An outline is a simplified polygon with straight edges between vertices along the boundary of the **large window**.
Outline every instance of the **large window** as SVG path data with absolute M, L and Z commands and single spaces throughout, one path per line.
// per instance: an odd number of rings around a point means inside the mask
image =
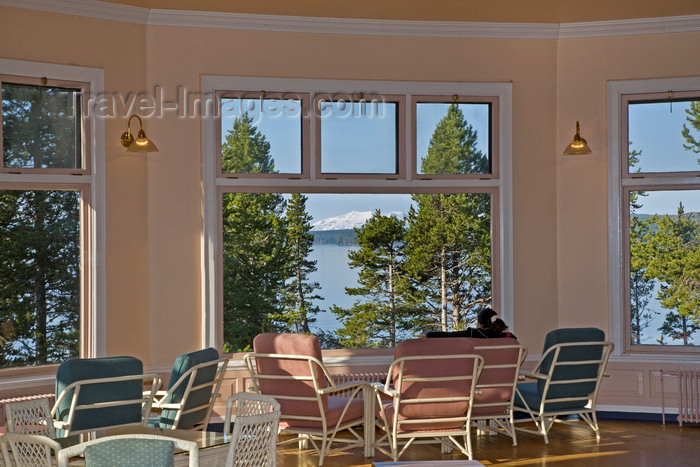
M 60 66 L 40 66 L 4 59 L 1 64 L 0 86 L 2 94 L 1 132 L 2 138 L 2 160 L 0 164 L 0 293 L 0 368 L 58 363 L 77 356 L 98 354 L 95 283 L 98 274 L 93 262 L 97 257 L 96 226 L 101 222 L 98 214 L 102 196 L 95 186 L 94 152 L 102 156 L 88 136 L 92 135 L 101 140 L 101 129 L 87 116 L 90 91 L 101 82 L 101 72 Z M 31 76 L 38 72 L 45 73 L 49 77 Z
M 203 89 L 217 100 L 218 115 L 205 118 L 204 129 L 207 276 L 205 280 L 208 342 L 229 351 L 246 350 L 257 333 L 268 331 L 312 332 L 320 337 L 325 348 L 389 346 L 430 329 L 457 329 L 468 326 L 482 306 L 493 306 L 510 318 L 509 248 L 504 244 L 510 230 L 509 193 L 509 145 L 498 137 L 507 124 L 496 116 L 509 114 L 510 85 L 469 85 L 287 80 L 204 77 Z M 370 88 L 373 93 L 346 93 L 344 90 Z
M 700 210 L 700 88 L 695 88 L 686 80 L 665 80 L 664 82 L 614 83 L 611 96 L 619 101 L 619 136 L 616 140 L 617 167 L 613 168 L 617 180 L 613 188 L 620 215 L 617 222 L 623 234 L 616 247 L 620 258 L 619 267 L 622 293 L 618 301 L 623 318 L 619 330 L 626 351 L 693 352 L 700 342 Z

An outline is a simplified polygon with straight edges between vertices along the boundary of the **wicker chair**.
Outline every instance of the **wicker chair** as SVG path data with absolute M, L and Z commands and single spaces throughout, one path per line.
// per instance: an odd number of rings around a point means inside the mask
M 86 465 L 92 467 L 130 467 L 138 465 L 173 465 L 175 450 L 178 449 L 189 452 L 189 467 L 199 467 L 199 449 L 196 442 L 158 435 L 134 434 L 103 437 L 65 448 L 58 452 L 58 467 L 68 467 L 70 458 L 84 454 Z
M 11 433 L 7 433 L 0 437 L 0 447 L 5 466 L 11 466 L 54 467 L 56 457 L 61 448 L 58 442 L 46 436 L 29 434 Z
M 224 429 L 224 433 L 232 433 L 226 464 L 226 467 L 243 467 L 247 466 L 272 467 L 276 466 L 276 442 L 279 429 L 280 413 L 280 405 L 272 397 L 253 393 L 238 393 L 228 397 Z
M 5 403 L 6 426 L 9 433 L 32 434 L 45 436 L 52 439 L 56 438 L 49 399 L 45 397 Z

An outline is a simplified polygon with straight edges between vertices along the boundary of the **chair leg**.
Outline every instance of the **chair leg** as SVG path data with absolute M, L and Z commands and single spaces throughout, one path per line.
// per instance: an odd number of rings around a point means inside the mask
M 599 425 L 598 427 L 597 419 L 595 411 L 594 411 L 589 414 L 584 412 L 585 413 L 579 413 L 580 418 L 586 422 L 591 428 L 593 430 L 597 440 L 600 440 Z
M 449 454 L 453 451 L 452 444 L 450 443 L 448 438 L 437 438 L 440 443 L 441 449 L 441 454 Z

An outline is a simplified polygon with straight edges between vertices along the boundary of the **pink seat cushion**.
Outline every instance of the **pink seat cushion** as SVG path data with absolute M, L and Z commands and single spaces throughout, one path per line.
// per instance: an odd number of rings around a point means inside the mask
M 464 421 L 452 421 L 450 422 L 443 422 L 437 423 L 429 422 L 423 423 L 401 424 L 400 423 L 396 433 L 423 432 L 453 430 L 460 430 L 464 424 Z M 393 429 L 394 407 L 393 402 L 389 401 L 383 403 L 387 419 L 387 425 L 389 429 Z M 407 417 L 399 415 L 399 421 L 408 419 Z M 427 420 L 432 417 L 423 417 Z M 377 415 L 381 417 L 379 410 Z
M 347 398 L 330 396 L 326 398 L 328 408 L 326 412 L 327 427 L 334 427 L 338 422 L 342 412 L 349 399 Z M 358 424 L 363 423 L 364 411 L 364 400 L 355 398 L 351 402 L 342 420 L 343 424 L 357 420 Z M 282 417 L 283 421 L 282 426 L 293 428 L 316 428 L 321 429 L 322 425 L 321 421 L 306 420 L 284 419 L 284 413 Z

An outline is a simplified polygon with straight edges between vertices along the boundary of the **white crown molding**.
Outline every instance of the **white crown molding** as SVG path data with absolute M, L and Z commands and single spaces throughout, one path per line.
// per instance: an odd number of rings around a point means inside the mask
M 158 26 L 178 26 L 288 32 L 326 34 L 422 37 L 524 38 L 558 38 L 558 24 L 517 23 L 416 21 L 301 17 L 286 16 L 163 10 L 151 10 L 147 24 Z
M 611 21 L 568 23 L 510 23 L 488 22 L 417 21 L 326 18 L 229 13 L 142 8 L 92 0 L 0 0 L 0 6 L 5 6 L 155 26 L 170 26 L 328 34 L 425 37 L 553 39 L 659 34 L 700 31 L 700 15 L 678 16 Z
M 559 38 L 563 39 L 572 38 L 582 38 L 616 36 L 659 34 L 689 32 L 695 32 L 700 31 L 700 15 L 691 15 L 687 16 L 679 16 L 612 21 L 608 21 L 573 23 L 564 23 L 559 26 Z
M 92 0 L 0 0 L 0 6 L 4 6 L 35 10 L 78 16 L 100 19 L 132 23 L 141 24 L 147 24 L 149 9 Z

